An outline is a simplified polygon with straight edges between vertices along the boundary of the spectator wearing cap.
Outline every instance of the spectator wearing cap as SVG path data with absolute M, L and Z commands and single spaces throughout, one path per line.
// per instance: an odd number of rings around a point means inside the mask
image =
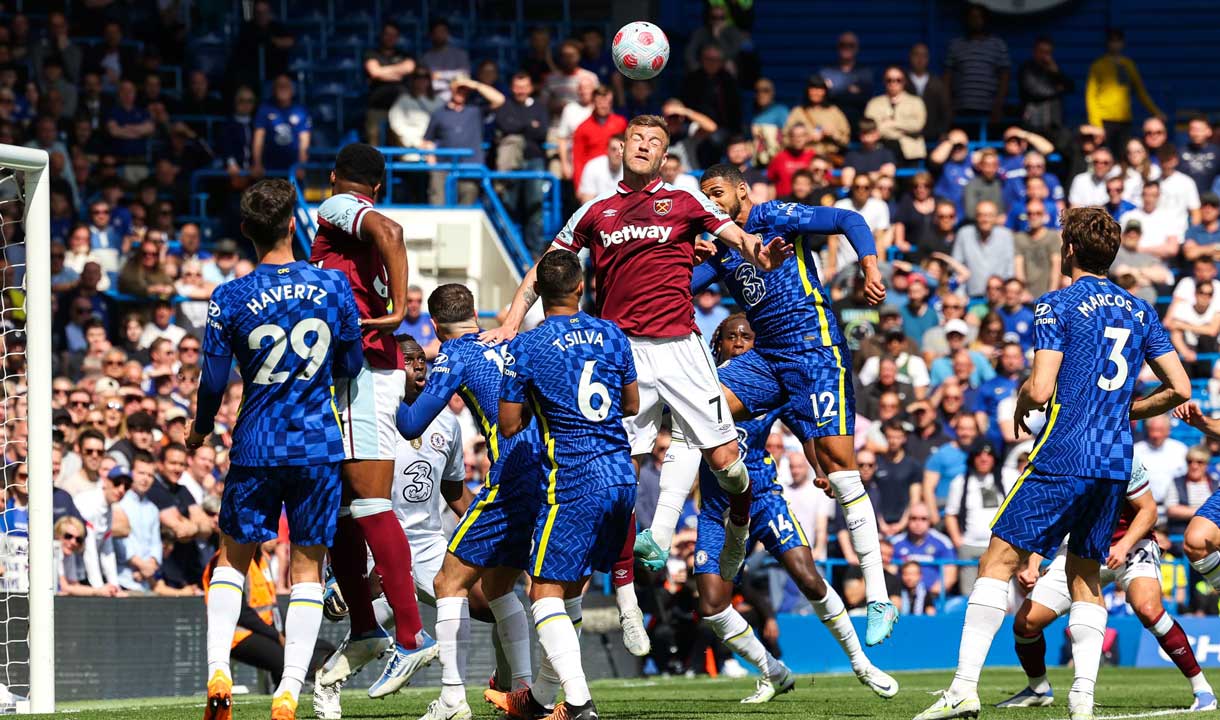
M 114 510 L 124 497 L 133 482 L 131 476 L 116 467 L 93 488 L 79 493 L 74 497 L 75 504 L 82 516 L 87 529 L 87 535 L 84 541 L 84 563 L 89 582 L 92 586 L 110 588 L 114 594 L 119 590 L 119 574 L 113 530 L 115 525 Z
M 1174 302 L 1165 317 L 1164 324 L 1170 332 L 1171 341 L 1194 378 L 1211 379 L 1213 369 L 1213 361 L 1199 362 L 1199 353 L 1217 353 L 1217 327 L 1220 314 L 1215 298 L 1215 289 L 1211 283 L 1204 282 L 1194 284 L 1194 303 Z
M 963 560 L 974 560 L 981 557 L 988 547 L 991 535 L 990 526 L 1008 491 L 1001 478 L 997 446 L 987 442 L 978 442 L 969 450 L 968 471 L 951 482 L 945 509 L 945 527 L 955 549 L 957 558 Z M 969 596 L 978 575 L 977 563 L 967 563 L 960 568 L 958 593 Z
M 1170 421 L 1167 414 L 1147 419 L 1144 424 L 1144 439 L 1135 444 L 1133 453 L 1143 461 L 1147 473 L 1151 491 L 1158 504 L 1163 506 L 1175 479 L 1186 474 L 1188 469 L 1187 456 L 1188 448 L 1184 443 L 1170 436 Z
M 1059 231 L 1047 227 L 1047 204 L 1040 200 L 1032 200 L 1025 205 L 1029 228 L 1014 235 L 1014 279 L 1024 283 L 1029 295 L 1036 298 L 1059 287 L 1062 281 L 1060 272 L 1062 239 Z
M 890 150 L 908 163 L 926 158 L 927 144 L 923 136 L 927 115 L 924 103 L 919 97 L 906 91 L 906 75 L 902 68 L 892 64 L 883 72 L 884 93 L 870 100 L 864 110 L 864 116 L 875 122 L 883 142 Z
M 1086 107 L 1089 125 L 1104 129 L 1113 147 L 1121 147 L 1129 136 L 1132 120 L 1132 91 L 1152 116 L 1165 117 L 1163 113 L 1148 95 L 1139 72 L 1134 62 L 1122 54 L 1125 43 L 1124 31 L 1110 28 L 1107 32 L 1105 54 L 1092 63 L 1089 69 L 1085 92 Z
M 965 12 L 966 35 L 950 40 L 945 66 L 945 82 L 950 86 L 954 112 L 959 116 L 986 117 L 993 121 L 999 120 L 1007 94 L 1011 65 L 1006 42 L 987 31 L 987 10 L 980 5 L 968 5 Z
M 712 284 L 697 294 L 694 299 L 695 321 L 701 335 L 705 338 L 712 338 L 715 331 L 724 319 L 728 317 L 730 313 L 721 303 L 723 297 L 717 284 Z
M 160 511 L 148 496 L 155 481 L 155 461 L 148 451 L 140 450 L 134 453 L 130 468 L 131 486 L 118 504 L 129 524 L 129 533 L 119 541 L 116 550 L 120 587 L 126 590 L 146 593 L 151 592 L 153 583 L 162 561 L 162 555 Z
M 213 285 L 218 285 L 237 278 L 237 266 L 240 259 L 239 247 L 236 241 L 230 238 L 222 238 L 213 245 L 213 256 L 205 261 L 203 268 L 203 281 Z
M 993 203 L 999 213 L 1003 214 L 1005 208 L 1003 197 L 1004 181 L 1000 175 L 999 154 L 992 148 L 985 148 L 977 154 L 976 172 L 963 189 L 963 204 L 966 219 L 972 222 L 975 218 L 978 204 L 985 201 Z
M 796 172 L 808 168 L 817 152 L 809 147 L 810 128 L 800 123 L 795 123 L 785 128 L 785 145 L 771 161 L 767 169 L 767 178 L 775 187 L 777 197 L 784 197 L 790 194 L 792 189 L 792 179 Z
M 984 199 L 975 207 L 975 224 L 964 226 L 959 230 L 952 252 L 953 259 L 969 268 L 970 276 L 965 283 L 967 293 L 972 296 L 984 295 L 990 277 L 997 276 L 1001 279 L 1011 277 L 1015 274 L 1015 251 L 1013 234 L 1008 228 L 998 225 L 999 211 L 996 204 Z
M 927 277 L 918 272 L 909 274 L 907 294 L 907 302 L 899 307 L 902 318 L 903 331 L 907 338 L 918 343 L 927 331 L 939 323 L 939 317 L 928 303 L 930 293 Z
M 1163 504 L 1169 521 L 1168 532 L 1172 535 L 1180 535 L 1184 533 L 1187 525 L 1196 512 L 1220 486 L 1220 479 L 1209 467 L 1212 456 L 1205 445 L 1196 445 L 1187 451 L 1185 472 L 1177 476 L 1167 490 Z
M 882 137 L 878 124 L 869 118 L 859 121 L 859 147 L 847 152 L 842 170 L 841 179 L 844 186 L 851 186 L 853 179 L 859 175 L 863 175 L 875 180 L 882 176 L 894 177 L 897 160 L 894 153 L 880 142 Z
M 792 109 L 784 125 L 785 134 L 793 125 L 801 124 L 809 131 L 805 146 L 818 155 L 827 157 L 840 154 L 849 144 L 851 137 L 851 126 L 843 111 L 829 100 L 826 80 L 821 75 L 815 74 L 808 79 L 805 100 L 803 104 Z
M 1186 239 L 1181 252 L 1186 260 L 1192 262 L 1198 258 L 1206 258 L 1220 263 L 1220 194 L 1210 191 L 1201 194 L 1200 199 L 1201 206 L 1199 222 L 1189 227 L 1185 235 Z
M 937 563 L 954 560 L 956 556 L 951 539 L 932 527 L 933 518 L 930 507 L 921 501 L 911 505 L 908 511 L 908 523 L 906 531 L 893 538 L 894 558 L 897 563 L 918 562 L 922 568 L 924 585 L 933 593 L 939 593 L 952 587 L 957 582 L 958 570 L 956 566 L 948 564 L 942 566 Z
M 154 437 L 155 421 L 152 415 L 143 411 L 137 411 L 128 416 L 126 422 L 126 436 L 120 439 L 108 448 L 108 454 L 115 462 L 118 467 L 126 471 L 130 470 L 134 478 L 135 474 L 133 464 L 135 457 L 142 453 L 149 453 L 151 462 L 151 454 L 154 449 Z
M 1180 161 L 1176 146 L 1168 143 L 1157 150 L 1156 156 L 1161 168 L 1161 177 L 1159 181 L 1161 188 L 1161 199 L 1159 205 L 1173 215 L 1185 215 L 1190 223 L 1199 223 L 1200 193 L 1190 176 L 1177 171 Z
M 1181 148 L 1180 157 L 1183 169 L 1183 173 L 1195 181 L 1197 190 L 1200 195 L 1210 190 L 1220 171 L 1220 146 L 1215 145 L 1211 124 L 1205 115 L 1195 115 L 1190 118 L 1187 130 L 1188 142 Z
M 1015 336 L 1024 350 L 1031 347 L 1033 343 L 1034 311 L 1025 303 L 1026 291 L 1025 284 L 1019 279 L 1015 277 L 1005 281 L 1003 303 L 996 308 L 995 312 L 1000 316 L 1004 323 L 1006 336 L 1010 334 Z
M 955 377 L 969 388 L 976 388 L 995 376 L 995 371 L 984 354 L 976 350 L 972 350 L 967 347 L 970 327 L 962 318 L 954 318 L 946 321 L 942 329 L 946 347 L 945 352 L 933 359 L 930 368 L 930 384 L 933 389 L 939 388 L 947 379 Z M 967 361 L 962 364 L 960 356 L 963 352 Z
M 945 431 L 937 415 L 935 407 L 930 400 L 921 400 L 907 405 L 907 412 L 914 426 L 907 435 L 906 452 L 918 465 L 920 469 L 919 483 L 922 489 L 923 469 L 932 452 L 937 448 L 951 441 L 951 438 Z
M 1091 169 L 1080 173 L 1073 178 L 1068 195 L 1068 202 L 1072 207 L 1101 206 L 1107 203 L 1106 180 L 1111 177 L 1122 173 L 1115 165 L 1113 153 L 1107 147 L 1097 147 L 1089 157 Z
M 874 482 L 879 489 L 880 501 L 876 509 L 882 536 L 890 536 L 906 530 L 907 509 L 912 497 L 917 496 L 922 482 L 922 465 L 908 454 L 908 434 L 903 422 L 894 418 L 884 422 L 882 428 L 885 441 L 885 451 L 878 457 Z
M 99 474 L 103 458 L 106 453 L 105 439 L 101 432 L 92 428 L 87 428 L 79 433 L 76 442 L 77 453 L 80 458 L 80 468 L 72 476 L 60 479 L 59 487 L 66 491 L 74 497 L 90 491 L 96 489 L 99 483 Z
M 1125 182 L 1122 176 L 1112 176 L 1106 180 L 1107 201 L 1103 206 L 1112 217 L 1121 224 L 1125 215 L 1132 210 L 1136 209 L 1136 205 L 1123 197 Z
M 265 102 L 258 109 L 254 116 L 251 146 L 251 174 L 255 177 L 261 177 L 265 172 L 285 172 L 295 164 L 307 162 L 312 133 L 312 119 L 307 109 L 295 102 L 295 87 L 291 78 L 285 73 L 274 77 L 271 102 Z
M 1160 180 L 1146 182 L 1141 192 L 1141 207 L 1128 212 L 1124 217 L 1125 222 L 1138 221 L 1141 228 L 1140 251 L 1150 254 L 1164 261 L 1170 261 L 1177 257 L 1181 243 L 1187 229 L 1187 214 L 1183 211 L 1174 211 L 1168 208 L 1164 202 Z

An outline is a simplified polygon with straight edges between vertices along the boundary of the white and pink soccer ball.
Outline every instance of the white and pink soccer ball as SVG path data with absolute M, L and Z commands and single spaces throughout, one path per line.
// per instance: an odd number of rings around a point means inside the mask
M 669 58 L 670 46 L 667 38 L 663 31 L 655 25 L 647 22 L 637 21 L 623 26 L 615 35 L 612 42 L 611 53 L 617 69 L 628 78 L 635 80 L 649 80 L 658 75 L 665 67 Z

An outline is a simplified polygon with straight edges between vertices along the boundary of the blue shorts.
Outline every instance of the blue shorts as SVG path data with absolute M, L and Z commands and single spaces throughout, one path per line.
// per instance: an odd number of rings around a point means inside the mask
M 1210 496 L 1198 509 L 1195 514 L 1196 517 L 1200 517 L 1208 520 L 1220 528 L 1220 490 Z
M 448 545 L 448 551 L 467 563 L 483 568 L 510 567 L 525 570 L 529 559 L 530 535 L 537 512 L 537 493 L 530 491 L 507 492 L 502 484 L 482 488 L 458 524 Z M 533 478 L 521 479 L 533 488 L 538 484 Z
M 319 463 L 312 465 L 266 467 L 232 465 L 226 477 L 219 518 L 220 529 L 227 535 L 242 544 L 260 543 L 277 539 L 281 510 L 287 513 L 291 543 L 303 546 L 332 545 L 341 501 L 341 463 Z
M 749 547 L 758 542 L 777 560 L 788 551 L 800 547 L 810 547 L 806 535 L 781 494 L 777 492 L 768 492 L 762 495 L 756 495 L 751 505 L 750 532 Z M 719 574 L 719 555 L 723 546 L 724 536 L 723 518 L 719 513 L 706 511 L 698 516 L 694 574 Z
M 851 364 L 850 351 L 844 342 L 830 347 L 813 348 L 787 354 L 763 354 L 752 350 L 734 358 L 719 368 L 718 373 L 721 383 L 736 395 L 753 417 L 779 409 L 784 423 L 790 427 L 801 442 L 820 437 L 854 435 L 855 404 L 853 383 L 848 370 Z
M 993 534 L 1017 548 L 1047 557 L 1053 556 L 1065 537 L 1069 535 L 1068 551 L 1081 558 L 1101 561 L 1107 557 L 1128 484 L 1126 480 L 1114 480 L 1042 475 L 1031 466 L 1023 473 L 998 510 L 991 526 Z
M 575 501 L 541 505 L 533 529 L 533 549 L 530 560 L 530 576 L 564 582 L 581 581 L 595 571 L 610 572 L 624 546 L 635 505 L 636 484 L 614 486 L 586 493 Z

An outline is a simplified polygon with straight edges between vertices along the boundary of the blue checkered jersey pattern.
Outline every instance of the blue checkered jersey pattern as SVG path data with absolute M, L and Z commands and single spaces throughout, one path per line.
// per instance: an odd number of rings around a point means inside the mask
M 339 415 L 334 404 L 332 371 L 337 358 L 343 358 L 347 346 L 361 343 L 359 313 L 346 277 L 340 272 L 316 268 L 303 261 L 282 265 L 260 265 L 248 275 L 220 285 L 213 292 L 203 344 L 206 362 L 228 366 L 230 357 L 236 357 L 243 383 L 243 398 L 233 434 L 232 463 L 245 466 L 305 465 L 320 462 L 337 462 L 345 459 Z
M 498 432 L 498 409 L 500 390 L 508 356 L 506 344 L 493 345 L 480 342 L 476 333 L 470 333 L 445 341 L 433 363 L 424 394 L 439 398 L 443 406 L 456 393 L 463 399 L 487 440 L 492 466 L 485 482 L 488 487 L 496 486 L 503 478 L 512 481 L 512 487 L 506 486 L 503 492 L 537 492 L 536 484 L 526 487 L 520 479 L 537 477 L 537 461 L 541 448 L 536 422 L 531 424 L 521 432 L 510 438 L 501 437 Z
M 765 243 L 780 235 L 794 244 L 795 255 L 774 271 L 766 272 L 747 262 L 738 251 L 717 240 L 718 253 L 695 272 L 693 285 L 709 284 L 713 276 L 744 309 L 756 335 L 755 348 L 761 352 L 798 352 L 802 349 L 827 347 L 843 342 L 843 336 L 830 305 L 830 297 L 818 278 L 815 249 L 802 234 L 845 234 L 861 257 L 876 254 L 871 232 L 862 216 L 851 210 L 771 201 L 753 206 L 744 227 L 747 232 L 759 234 Z
M 552 315 L 535 329 L 516 337 L 510 344 L 501 397 L 508 402 L 528 403 L 538 421 L 543 440 L 542 470 L 546 476 L 546 501 L 552 504 L 572 501 L 592 491 L 636 482 L 628 440 L 623 425 L 622 388 L 637 379 L 630 343 L 624 333 L 614 323 L 579 312 L 573 315 Z
M 1145 360 L 1160 357 L 1175 350 L 1153 307 L 1104 278 L 1084 276 L 1067 287 L 1045 294 L 1038 301 L 1035 311 L 1035 351 L 1050 350 L 1064 353 L 1055 392 L 1047 409 L 1047 422 L 1030 454 L 1030 463 L 1042 474 L 1118 480 L 1125 480 L 1131 475 L 1132 449 L 1129 414 L 1138 374 Z
M 779 416 L 779 410 L 764 416 L 736 423 L 740 453 L 743 457 L 750 477 L 752 494 L 755 501 L 768 493 L 782 493 L 782 488 L 777 481 L 778 475 L 774 460 L 766 450 L 765 445 L 772 427 Z M 728 509 L 728 496 L 719 484 L 707 463 L 703 461 L 700 465 L 699 477 L 702 511 L 723 515 Z

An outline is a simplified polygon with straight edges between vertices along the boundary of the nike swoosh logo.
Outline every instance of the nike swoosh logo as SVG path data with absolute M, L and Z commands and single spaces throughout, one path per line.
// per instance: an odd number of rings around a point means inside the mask
M 893 686 L 891 685 L 884 685 L 884 686 L 874 682 L 873 685 L 877 688 L 883 691 L 890 691 Z M 954 707 L 957 708 L 956 704 Z
M 951 706 L 951 709 L 956 709 L 967 701 L 967 699 L 964 699 L 960 700 Z
M 819 428 L 823 427 L 827 425 L 832 422 L 833 422 L 833 419 L 827 419 L 829 420 L 819 421 L 815 424 Z
M 791 540 L 793 536 L 793 535 L 789 534 L 791 535 L 785 537 L 780 540 L 780 545 L 785 544 Z

